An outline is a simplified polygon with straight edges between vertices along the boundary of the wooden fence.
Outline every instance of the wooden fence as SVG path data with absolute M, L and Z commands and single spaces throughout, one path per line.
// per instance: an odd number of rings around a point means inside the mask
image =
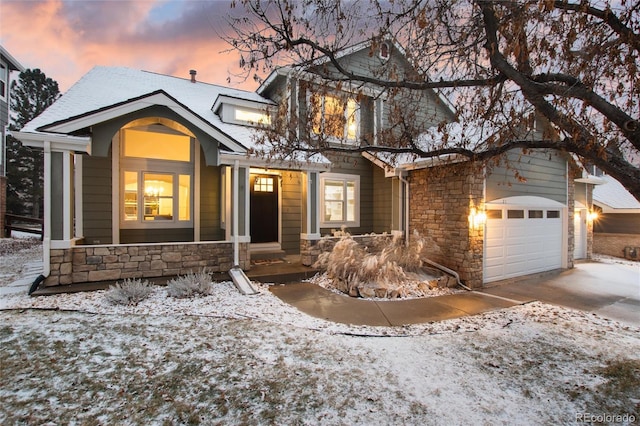
M 40 218 L 36 218 L 9 214 L 5 214 L 4 236 L 10 237 L 13 230 L 40 235 L 40 239 L 43 240 L 44 228 L 44 220 Z

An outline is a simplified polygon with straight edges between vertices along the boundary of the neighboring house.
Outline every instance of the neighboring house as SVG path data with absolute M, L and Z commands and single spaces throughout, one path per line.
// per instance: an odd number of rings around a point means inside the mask
M 293 134 L 311 144 L 318 135 L 345 145 L 384 145 L 385 118 L 393 112 L 380 91 L 370 87 L 350 89 L 348 85 L 334 85 L 330 91 L 318 91 L 314 75 L 291 67 L 274 71 L 255 93 L 197 82 L 193 71 L 191 80 L 120 68 L 97 67 L 89 72 L 47 110 L 14 135 L 26 145 L 44 148 L 45 174 L 45 285 L 54 285 L 139 277 L 172 276 L 203 267 L 222 272 L 236 265 L 249 270 L 251 259 L 264 254 L 299 255 L 303 264 L 311 265 L 320 253 L 319 239 L 345 226 L 352 235 L 419 232 L 429 240 L 429 257 L 456 271 L 467 285 L 477 288 L 487 282 L 574 265 L 573 185 L 566 156 L 552 152 L 509 153 L 513 164 L 518 164 L 518 180 L 510 168 L 496 167 L 489 170 L 462 160 L 441 159 L 390 164 L 374 153 L 306 156 L 301 152 L 284 162 L 257 155 L 256 136 L 262 131 L 256 123 L 270 124 L 278 107 L 285 105 Z M 413 72 L 397 45 L 385 42 L 377 55 L 367 44 L 344 51 L 339 61 L 362 70 L 391 66 Z M 446 101 L 434 91 L 425 91 L 414 105 L 417 117 L 428 126 L 456 117 Z
M 11 71 L 16 71 L 23 72 L 24 68 L 4 47 L 0 46 L 0 237 L 4 237 L 4 232 L 6 207 L 6 132 L 8 128 L 10 117 L 9 111 L 10 105 Z
M 601 175 L 600 179 L 605 183 L 596 187 L 593 192 L 593 203 L 597 210 L 598 217 L 594 224 L 594 252 L 619 257 L 624 257 L 635 260 L 640 260 L 640 202 L 636 199 L 615 179 L 607 175 Z

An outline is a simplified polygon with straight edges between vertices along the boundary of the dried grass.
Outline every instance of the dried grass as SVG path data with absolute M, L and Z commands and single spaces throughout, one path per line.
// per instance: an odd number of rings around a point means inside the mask
M 211 294 L 213 284 L 212 283 L 212 274 L 204 269 L 199 272 L 194 273 L 192 272 L 184 276 L 180 276 L 171 280 L 167 284 L 167 292 L 170 297 L 181 298 L 189 298 L 197 296 L 205 296 Z
M 142 281 L 139 279 L 125 279 L 122 284 L 116 283 L 114 286 L 110 286 L 105 295 L 106 300 L 110 303 L 116 305 L 121 305 L 134 306 L 149 296 L 152 292 L 152 288 L 148 281 L 149 280 Z
M 332 240 L 325 240 L 321 242 L 322 252 L 314 266 L 325 271 L 338 289 L 353 296 L 376 293 L 378 297 L 388 297 L 388 294 L 382 295 L 376 289 L 386 289 L 385 293 L 396 291 L 411 280 L 408 273 L 418 271 L 423 265 L 423 251 L 426 244 L 424 239 L 417 233 L 413 233 L 408 246 L 400 235 L 396 235 L 390 240 L 386 238 L 374 238 L 372 243 L 366 247 L 354 240 L 351 235 L 342 230 L 343 235 L 334 245 Z M 329 248 L 331 243 L 333 246 L 330 251 L 323 251 Z

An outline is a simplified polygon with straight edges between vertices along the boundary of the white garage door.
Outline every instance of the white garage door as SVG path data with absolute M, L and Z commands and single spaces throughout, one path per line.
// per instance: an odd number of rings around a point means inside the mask
M 538 197 L 513 197 L 486 204 L 487 218 L 485 237 L 484 276 L 484 283 L 513 277 L 561 268 L 563 247 L 563 224 L 564 207 L 561 203 Z

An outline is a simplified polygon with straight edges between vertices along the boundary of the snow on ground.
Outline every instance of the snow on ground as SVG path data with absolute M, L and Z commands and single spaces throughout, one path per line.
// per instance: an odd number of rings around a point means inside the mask
M 637 424 L 640 414 L 640 330 L 591 314 L 537 302 L 469 317 L 435 323 L 396 327 L 365 327 L 331 323 L 305 315 L 272 295 L 264 284 L 256 296 L 243 296 L 228 282 L 216 284 L 212 296 L 190 299 L 167 298 L 165 288 L 157 287 L 150 298 L 133 307 L 113 306 L 105 302 L 104 291 L 33 298 L 20 294 L 0 298 L 0 424 L 408 424 L 441 425 L 472 424 L 582 424 L 602 420 L 606 424 Z M 1 274 L 18 274 L 19 264 L 40 256 L 26 247 L 12 254 L 2 253 Z

